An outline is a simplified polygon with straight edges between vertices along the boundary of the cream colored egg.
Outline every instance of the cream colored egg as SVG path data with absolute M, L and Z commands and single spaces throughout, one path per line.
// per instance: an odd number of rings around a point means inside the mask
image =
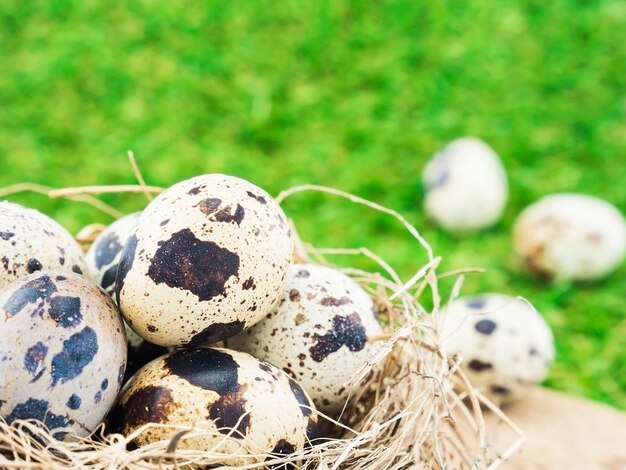
M 444 228 L 453 231 L 463 231 L 480 229 L 493 224 L 499 220 L 505 207 L 508 195 L 508 185 L 505 170 L 498 156 L 491 147 L 479 139 L 471 137 L 465 137 L 454 140 L 432 158 L 423 170 L 423 181 L 425 189 L 424 207 L 428 215 Z
M 551 330 L 541 315 L 524 300 L 500 294 L 486 294 L 462 298 L 453 302 L 443 313 L 443 327 L 441 333 L 441 344 L 446 354 L 463 356 L 462 366 L 474 386 L 497 402 L 507 402 L 524 396 L 524 390 L 543 381 L 548 374 L 549 368 L 555 357 L 554 339 Z
M 124 245 L 133 232 L 141 212 L 136 212 L 127 215 L 117 220 L 103 230 L 91 245 L 85 256 L 86 261 L 89 274 L 94 281 L 100 285 L 111 295 L 113 295 L 114 289 L 114 283 L 118 265 Z
M 140 370 L 124 388 L 116 405 L 108 417 L 109 431 L 128 435 L 147 423 L 156 423 L 189 427 L 193 425 L 198 429 L 209 431 L 204 436 L 180 440 L 178 449 L 194 449 L 243 455 L 238 459 L 224 459 L 223 464 L 242 465 L 260 462 L 259 454 L 269 452 L 278 456 L 289 454 L 302 449 L 317 437 L 317 413 L 306 394 L 299 385 L 280 370 L 247 354 L 224 349 L 197 348 L 180 350 L 155 360 Z M 170 427 L 150 428 L 135 439 L 133 444 L 140 446 L 171 437 L 176 431 Z
M 56 271 L 42 271 L 25 277 L 5 287 L 0 293 L 0 413 L 9 423 L 18 419 L 37 419 L 45 423 L 58 439 L 63 439 L 70 431 L 85 436 L 99 424 L 115 401 L 123 380 L 126 357 L 126 343 L 121 315 L 110 297 L 96 284 L 76 274 Z
M 292 258 L 293 244 L 288 223 L 280 207 L 266 192 L 249 182 L 232 176 L 213 174 L 199 176 L 180 182 L 162 193 L 148 205 L 138 220 L 135 234 L 131 236 L 125 246 L 116 279 L 116 294 L 118 303 L 127 322 L 140 336 L 156 344 L 167 346 L 192 346 L 214 342 L 233 335 L 254 324 L 273 308 L 280 298 Z
M 5 201 L 1 201 L 0 206 L 0 288 L 19 278 L 40 270 L 59 270 L 82 274 L 87 271 L 81 249 L 69 232 L 52 219 L 38 211 Z
M 256 325 L 233 338 L 227 340 L 228 347 L 250 353 L 281 368 L 300 383 L 311 396 L 317 408 L 321 411 L 332 414 L 341 410 L 350 393 L 345 384 L 367 359 L 372 346 L 371 338 L 381 334 L 382 330 L 376 318 L 373 302 L 370 297 L 356 282 L 337 270 L 319 265 L 305 264 L 293 266 L 279 307 Z
M 546 275 L 560 279 L 585 280 L 601 278 L 617 268 L 622 261 L 626 252 L 626 221 L 618 209 L 608 202 L 598 198 L 580 194 L 563 193 L 546 196 L 528 207 L 519 215 L 514 227 L 514 243 L 516 251 L 531 270 L 541 275 Z

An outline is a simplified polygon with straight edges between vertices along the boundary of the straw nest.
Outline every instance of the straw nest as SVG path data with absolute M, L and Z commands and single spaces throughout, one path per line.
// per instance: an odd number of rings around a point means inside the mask
M 258 454 L 258 460 L 237 468 L 286 468 L 372 470 L 383 469 L 496 468 L 520 447 L 524 440 L 522 433 L 502 412 L 473 388 L 459 366 L 461 358 L 445 356 L 439 346 L 439 313 L 446 303 L 458 296 L 465 271 L 437 274 L 440 257 L 435 257 L 429 245 L 403 217 L 394 211 L 352 195 L 325 187 L 306 185 L 285 190 L 277 198 L 278 202 L 303 191 L 320 191 L 345 198 L 395 217 L 428 254 L 429 262 L 418 269 L 412 278 L 404 283 L 386 262 L 367 249 L 318 249 L 298 241 L 295 256 L 297 262 L 309 261 L 330 264 L 326 258 L 334 254 L 367 256 L 378 264 L 380 272 L 372 273 L 350 268 L 341 269 L 364 287 L 374 297 L 386 334 L 379 338 L 367 361 L 350 381 L 351 397 L 340 417 L 323 419 L 328 438 L 288 457 L 279 458 Z M 163 425 L 150 424 L 131 435 L 107 434 L 103 424 L 88 437 L 59 442 L 40 422 L 18 420 L 9 425 L 0 417 L 0 468 L 91 468 L 96 469 L 205 468 L 231 468 L 221 463 L 242 456 L 222 453 L 218 444 L 208 452 L 182 449 L 181 442 L 207 432 L 189 427 L 172 427 L 171 439 L 128 451 L 127 444 L 146 427 Z M 0 191 L 0 197 L 23 191 L 32 191 L 86 202 L 115 217 L 123 215 L 93 195 L 106 192 L 134 192 L 157 193 L 163 189 L 147 186 L 135 166 L 139 185 L 73 188 L 57 190 L 27 183 L 12 186 Z M 516 438 L 513 442 L 496 443 L 486 430 L 482 409 L 499 414 L 503 423 L 513 431 Z M 438 290 L 438 280 L 444 276 L 457 276 L 455 287 L 443 297 Z M 88 226 L 77 237 L 86 247 L 95 237 L 102 226 Z M 418 299 L 427 288 L 431 291 L 434 306 L 431 312 L 425 310 Z

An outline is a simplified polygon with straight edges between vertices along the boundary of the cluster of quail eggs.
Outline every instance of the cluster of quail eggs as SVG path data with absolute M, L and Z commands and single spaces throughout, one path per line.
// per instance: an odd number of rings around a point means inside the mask
M 474 385 L 494 401 L 502 403 L 521 397 L 523 388 L 541 382 L 547 375 L 549 367 L 554 358 L 554 339 L 547 323 L 528 301 L 499 294 L 483 294 L 457 299 L 445 308 L 442 315 L 441 346 L 448 354 L 460 357 L 463 368 Z M 618 267 L 626 254 L 626 221 L 618 209 L 608 202 L 592 196 L 570 193 L 548 195 L 523 210 L 514 223 L 513 232 L 514 248 L 524 266 L 534 275 L 561 280 L 595 280 L 607 275 Z M 477 138 L 465 137 L 453 141 L 432 157 L 424 167 L 422 177 L 425 190 L 424 208 L 429 217 L 446 230 L 459 233 L 486 228 L 499 220 L 505 208 L 508 195 L 507 176 L 498 155 L 489 145 Z
M 279 457 L 303 449 L 318 437 L 318 410 L 331 415 L 340 412 L 351 392 L 344 385 L 366 360 L 375 338 L 382 333 L 371 297 L 357 284 L 339 271 L 324 266 L 293 264 L 293 242 L 290 227 L 281 208 L 264 190 L 247 181 L 232 176 L 208 174 L 181 181 L 161 193 L 141 211 L 119 219 L 101 232 L 84 256 L 67 231 L 42 214 L 11 203 L 0 203 L 0 246 L 5 256 L 0 302 L 0 413 L 9 423 L 17 419 L 40 419 L 60 440 L 90 433 L 106 416 L 109 431 L 127 435 L 146 427 L 131 444 L 138 446 L 169 438 L 172 428 L 149 425 L 194 426 L 211 431 L 200 438 L 185 439 L 180 446 L 199 450 L 218 449 L 240 458 L 223 463 L 236 465 L 253 463 L 263 452 Z

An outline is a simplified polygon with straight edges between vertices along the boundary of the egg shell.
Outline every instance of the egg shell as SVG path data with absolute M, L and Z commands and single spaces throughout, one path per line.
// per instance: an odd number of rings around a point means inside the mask
M 425 191 L 424 208 L 428 215 L 444 228 L 453 231 L 466 231 L 480 229 L 491 225 L 499 220 L 505 207 L 508 196 L 508 185 L 505 170 L 498 156 L 491 147 L 479 139 L 471 137 L 464 137 L 452 141 L 442 150 L 433 156 L 424 169 L 422 174 Z
M 457 299 L 443 312 L 443 326 L 441 332 L 441 343 L 444 351 L 450 355 L 459 355 L 463 357 L 462 367 L 466 372 L 472 384 L 496 402 L 507 402 L 523 396 L 525 389 L 544 380 L 555 357 L 554 339 L 551 330 L 541 315 L 524 300 L 500 294 L 485 294 Z
M 293 244 L 289 227 L 281 208 L 266 192 L 249 182 L 232 176 L 213 174 L 199 176 L 180 182 L 162 193 L 149 204 L 140 217 L 135 232 L 125 246 L 116 279 L 116 296 L 124 317 L 133 330 L 150 342 L 165 346 L 194 346 L 218 341 L 233 335 L 254 324 L 273 308 L 280 298 L 292 258 Z
M 199 429 L 213 431 L 204 436 L 181 440 L 177 448 L 207 450 L 223 441 L 215 451 L 243 454 L 242 458 L 226 460 L 223 464 L 242 465 L 258 462 L 259 452 L 271 452 L 278 455 L 285 455 L 301 449 L 317 436 L 317 414 L 310 400 L 300 386 L 279 369 L 250 355 L 221 348 L 193 348 L 180 350 L 155 360 L 142 368 L 124 388 L 116 405 L 108 417 L 109 431 L 128 435 L 148 422 L 184 426 L 194 425 Z M 136 438 L 132 444 L 139 446 L 169 438 L 177 430 L 164 427 L 150 427 Z M 249 453 L 257 456 L 245 457 Z
M 279 306 L 258 324 L 227 341 L 227 346 L 237 350 L 242 350 L 271 363 L 284 370 L 307 390 L 319 410 L 331 415 L 341 410 L 351 392 L 344 385 L 366 360 L 372 346 L 370 339 L 382 333 L 382 329 L 376 318 L 374 305 L 369 295 L 354 281 L 340 271 L 321 265 L 304 264 L 293 266 Z
M 38 211 L 5 201 L 1 201 L 0 206 L 0 252 L 1 256 L 0 277 L 0 289 L 17 279 L 40 270 L 56 270 L 74 272 L 81 274 L 86 273 L 86 265 L 80 247 L 69 232 L 52 219 Z
M 90 277 L 97 283 L 103 287 L 108 294 L 113 295 L 115 278 L 119 261 L 121 257 L 123 247 L 134 231 L 136 225 L 141 212 L 135 212 L 122 217 L 111 224 L 103 230 L 91 245 L 85 255 L 85 259 Z
M 560 193 L 547 196 L 526 208 L 518 217 L 514 225 L 513 234 L 515 249 L 529 269 L 538 274 L 565 280 L 589 280 L 601 278 L 616 269 L 622 261 L 626 252 L 626 221 L 618 209 L 608 202 L 598 198 L 580 194 Z
M 76 274 L 54 271 L 42 271 L 25 277 L 5 287 L 0 293 L 0 413 L 9 423 L 17 419 L 40 419 L 51 429 L 57 439 L 64 439 L 70 430 L 84 437 L 99 424 L 113 404 L 123 379 L 126 357 L 126 342 L 120 313 L 110 297 L 96 284 Z

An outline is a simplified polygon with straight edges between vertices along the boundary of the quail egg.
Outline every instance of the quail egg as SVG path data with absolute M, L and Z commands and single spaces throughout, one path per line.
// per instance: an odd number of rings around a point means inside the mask
M 210 174 L 195 177 L 176 184 L 162 193 L 150 203 L 140 216 L 134 233 L 125 244 L 116 279 L 116 297 L 123 314 L 130 327 L 142 337 L 153 343 L 165 346 L 194 346 L 218 341 L 233 335 L 254 324 L 273 308 L 279 300 L 292 259 L 293 244 L 289 227 L 281 208 L 266 192 L 249 182 L 232 176 Z
M 247 354 L 218 348 L 192 348 L 180 350 L 154 360 L 139 371 L 124 388 L 108 419 L 109 431 L 129 435 L 147 423 L 192 426 L 209 431 L 206 435 L 181 440 L 177 447 L 181 449 L 209 450 L 240 455 L 239 459 L 231 458 L 221 463 L 229 465 L 244 465 L 259 462 L 259 453 L 266 451 L 280 457 L 302 449 L 317 436 L 317 413 L 303 389 L 282 371 Z M 138 446 L 169 438 L 177 430 L 165 427 L 147 427 L 132 443 Z
M 0 386 L 0 414 L 10 423 L 18 419 L 38 419 L 50 428 L 57 439 L 64 439 L 71 431 L 84 437 L 99 424 L 113 404 L 123 379 L 126 357 L 126 345 L 121 315 L 110 297 L 96 284 L 76 274 L 56 271 L 41 271 L 25 277 L 5 287 L 0 293 Z
M 598 198 L 581 194 L 561 193 L 547 196 L 528 207 L 519 215 L 514 227 L 514 244 L 516 250 L 530 270 L 538 274 L 565 280 L 589 280 L 601 278 L 617 268 L 622 261 L 626 252 L 626 221 L 618 209 L 608 202 Z
M 554 340 L 551 330 L 541 315 L 524 300 L 500 294 L 485 294 L 476 296 L 461 298 L 451 303 L 443 313 L 443 326 L 441 332 L 441 342 L 443 350 L 450 355 L 459 355 L 463 357 L 462 365 L 473 385 L 495 401 L 503 403 L 521 397 L 525 388 L 539 383 L 545 379 L 555 356 Z
M 100 234 L 91 245 L 85 256 L 88 271 L 92 279 L 100 285 L 111 295 L 113 295 L 115 277 L 123 246 L 126 242 L 133 232 L 136 224 L 141 212 L 136 212 L 127 215 L 115 221 L 104 230 Z
M 227 346 L 237 350 L 242 350 L 271 363 L 281 368 L 300 383 L 311 396 L 317 408 L 328 414 L 333 414 L 341 410 L 350 392 L 344 385 L 366 360 L 371 349 L 371 338 L 382 333 L 371 298 L 357 283 L 339 271 L 322 265 L 305 264 L 293 266 L 279 306 L 256 325 L 236 336 L 227 340 Z
M 5 201 L 1 201 L 0 206 L 0 254 L 1 258 L 0 275 L 0 288 L 23 276 L 42 270 L 49 269 L 74 272 L 81 274 L 87 270 L 80 247 L 70 234 L 54 220 L 38 211 Z
M 491 147 L 481 140 L 473 137 L 464 137 L 453 141 L 432 157 L 423 170 L 423 182 L 425 189 L 424 207 L 427 213 L 441 226 L 452 231 L 466 231 L 480 229 L 493 224 L 500 218 L 506 204 L 508 193 L 508 186 L 505 170 L 498 156 Z

